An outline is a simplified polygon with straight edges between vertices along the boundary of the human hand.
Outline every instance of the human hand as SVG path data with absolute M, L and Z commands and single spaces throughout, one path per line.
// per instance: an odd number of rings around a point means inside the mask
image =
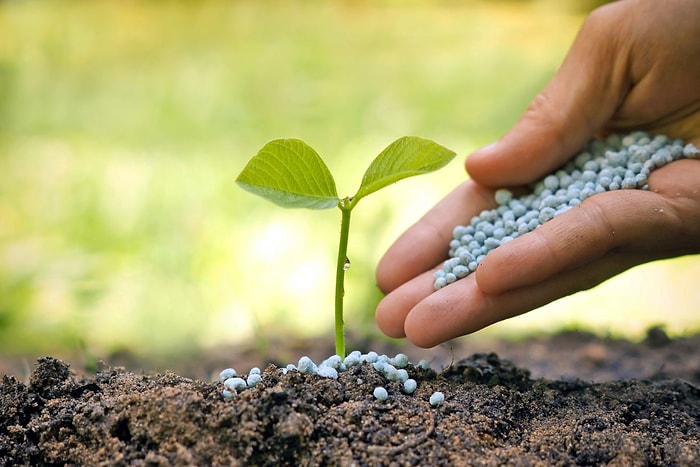
M 417 345 L 429 347 L 530 310 L 554 300 L 591 287 L 631 267 L 649 261 L 700 252 L 700 160 L 677 161 L 651 173 L 648 191 L 622 190 L 598 194 L 533 231 L 490 252 L 475 273 L 435 292 L 433 288 L 433 271 L 442 265 L 454 226 L 467 224 L 473 215 L 495 206 L 492 187 L 515 186 L 533 182 L 562 165 L 593 135 L 641 130 L 683 139 L 700 147 L 700 23 L 700 1 L 678 0 L 663 2 L 626 0 L 605 6 L 589 15 L 562 66 L 542 92 L 533 101 L 516 125 L 498 142 L 472 154 L 465 163 L 472 178 L 459 186 L 397 240 L 381 260 L 377 269 L 377 283 L 387 295 L 378 307 L 376 317 L 379 327 L 391 337 L 407 337 Z

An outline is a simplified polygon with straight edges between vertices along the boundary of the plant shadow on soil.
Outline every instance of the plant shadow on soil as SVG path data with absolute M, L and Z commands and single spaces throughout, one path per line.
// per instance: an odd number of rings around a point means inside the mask
M 403 393 L 399 382 L 388 382 L 367 363 L 341 372 L 337 380 L 291 371 L 284 374 L 273 364 L 268 365 L 259 384 L 225 400 L 220 381 L 184 377 L 170 371 L 150 374 L 107 365 L 94 375 L 77 375 L 64 361 L 49 357 L 40 358 L 27 382 L 5 374 L 0 387 L 0 466 L 11 465 L 436 465 L 694 465 L 700 464 L 700 335 L 669 339 L 661 329 L 653 328 L 644 341 L 637 343 L 572 332 L 515 343 L 501 343 L 492 347 L 508 360 L 493 353 L 478 353 L 438 370 L 409 367 L 410 376 L 418 381 L 418 389 L 411 395 Z M 437 390 L 446 394 L 444 403 L 432 408 L 427 399 Z M 385 402 L 371 396 L 376 386 L 386 386 L 390 396 Z

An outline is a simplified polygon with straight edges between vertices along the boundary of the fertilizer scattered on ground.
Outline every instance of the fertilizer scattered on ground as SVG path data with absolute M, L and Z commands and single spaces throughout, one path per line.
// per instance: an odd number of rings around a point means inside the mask
M 366 364 L 382 375 L 387 382 L 401 382 L 404 394 L 413 394 L 417 388 L 417 381 L 409 377 L 409 370 L 413 369 L 424 370 L 430 368 L 428 361 L 422 360 L 416 364 L 411 364 L 405 354 L 400 353 L 392 357 L 371 352 L 363 354 L 359 351 L 354 351 L 344 358 L 334 355 L 317 364 L 307 356 L 302 356 L 296 365 L 290 364 L 278 370 L 282 372 L 295 371 L 310 375 L 314 374 L 321 377 L 337 379 L 339 374 L 355 366 Z M 261 381 L 264 376 L 260 372 L 259 368 L 251 369 L 246 379 L 231 368 L 227 368 L 220 372 L 219 379 L 223 384 L 222 396 L 227 399 L 232 399 L 240 392 L 253 387 Z M 374 389 L 373 396 L 380 401 L 385 401 L 390 395 L 385 387 L 379 386 Z M 438 393 L 434 393 L 430 400 L 431 405 L 435 407 L 441 403 L 433 400 Z

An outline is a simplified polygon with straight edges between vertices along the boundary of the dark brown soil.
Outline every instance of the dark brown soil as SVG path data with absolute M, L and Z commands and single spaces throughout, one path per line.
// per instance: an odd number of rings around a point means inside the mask
M 577 333 L 570 333 L 518 343 L 493 344 L 493 348 L 518 363 L 519 367 L 493 353 L 479 353 L 437 371 L 412 368 L 408 371 L 418 382 L 417 392 L 406 396 L 397 382 L 388 382 L 368 364 L 341 373 L 338 380 L 303 375 L 293 370 L 284 375 L 272 364 L 264 372 L 262 382 L 226 401 L 221 395 L 221 383 L 183 377 L 171 372 L 149 374 L 108 367 L 93 375 L 77 376 L 64 361 L 40 357 L 28 381 L 5 375 L 0 388 L 0 466 L 21 465 L 540 465 L 700 465 L 700 335 L 672 340 L 656 328 L 644 342 L 638 344 Z M 435 390 L 445 393 L 445 403 L 433 409 L 427 400 Z M 376 385 L 388 388 L 390 398 L 382 403 L 371 395 Z

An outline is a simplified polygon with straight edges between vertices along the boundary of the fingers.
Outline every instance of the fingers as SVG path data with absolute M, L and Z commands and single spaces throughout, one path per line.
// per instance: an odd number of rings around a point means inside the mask
M 700 43 L 697 39 L 700 10 L 688 1 L 677 0 L 672 2 L 615 2 L 597 9 L 587 18 L 562 65 L 543 91 L 535 98 L 515 125 L 501 140 L 470 155 L 466 161 L 466 169 L 476 182 L 492 187 L 513 186 L 528 183 L 557 168 L 585 143 L 591 136 L 642 130 L 697 142 L 700 119 L 700 59 Z
M 583 254 L 573 261 L 565 256 L 572 254 L 564 248 L 557 255 L 548 247 L 547 238 L 562 234 L 568 238 L 576 238 L 576 229 L 574 225 L 562 222 L 558 229 L 552 229 L 545 235 L 534 235 L 564 217 L 566 213 L 528 234 L 491 251 L 478 268 L 476 273 L 436 291 L 433 287 L 433 273 L 440 265 L 436 266 L 408 281 L 388 294 L 378 305 L 375 316 L 378 327 L 388 336 L 396 338 L 407 337 L 416 345 L 428 347 L 452 338 L 473 332 L 496 322 L 525 312 L 570 293 L 590 287 L 624 269 L 600 269 L 599 274 L 590 268 L 607 261 L 599 252 L 588 258 Z M 610 245 L 610 239 L 605 239 L 606 224 L 597 235 L 604 239 L 593 241 L 587 249 L 602 248 L 601 243 Z M 576 281 L 563 279 L 579 268 L 580 276 Z M 573 235 L 564 231 L 569 227 L 573 228 Z M 581 254 L 587 248 L 579 248 Z
M 487 294 L 499 294 L 511 289 L 538 283 L 566 269 L 574 268 L 599 258 L 619 246 L 638 240 L 634 237 L 650 234 L 655 235 L 664 227 L 664 221 L 671 213 L 659 208 L 653 201 L 659 196 L 650 192 L 620 190 L 594 196 L 563 214 L 523 236 L 496 249 L 484 259 L 475 273 L 479 287 Z
M 377 323 L 382 331 L 393 337 L 407 337 L 417 345 L 429 347 L 455 337 L 473 332 L 496 322 L 525 312 L 572 293 L 589 288 L 631 267 L 653 260 L 698 252 L 700 248 L 700 191 L 696 188 L 700 174 L 700 160 L 683 160 L 675 162 L 653 172 L 649 179 L 650 190 L 620 190 L 596 195 L 531 232 L 499 247 L 489 253 L 475 273 L 437 291 L 433 291 L 433 272 L 437 267 L 416 277 L 387 295 L 377 308 Z
M 378 320 L 396 330 L 402 327 L 402 332 L 393 337 L 406 337 L 416 345 L 427 348 L 437 345 L 450 339 L 474 332 L 502 320 L 519 315 L 557 299 L 594 286 L 634 265 L 643 263 L 655 258 L 624 253 L 617 253 L 553 277 L 533 287 L 522 287 L 497 296 L 484 294 L 479 288 L 473 276 L 469 276 L 437 291 L 421 297 L 419 291 L 425 291 L 431 278 L 426 276 L 416 278 L 385 298 L 378 310 Z M 401 307 L 414 301 L 413 306 L 404 313 Z
M 614 250 L 645 251 L 667 257 L 697 251 L 700 232 L 696 180 L 700 173 L 700 160 L 676 161 L 650 175 L 650 190 L 620 190 L 598 194 L 534 230 L 492 251 L 481 263 L 475 274 L 479 288 L 486 294 L 500 294 L 509 290 L 539 283 L 563 271 L 572 269 L 600 258 Z
M 469 180 L 467 180 L 450 193 L 416 223 L 400 236 L 378 263 L 376 274 L 377 284 L 383 292 L 388 292 L 446 259 L 454 227 L 468 223 L 472 217 L 485 209 L 489 209 L 495 206 L 493 190 L 482 187 Z
M 606 5 L 593 12 L 586 20 L 562 65 L 543 91 L 535 98 L 515 125 L 501 140 L 470 155 L 466 161 L 466 169 L 474 180 L 484 185 L 493 187 L 512 186 L 527 184 L 557 168 L 579 149 L 611 118 L 630 86 L 628 72 L 629 46 L 624 33 L 625 25 L 628 21 L 625 2 Z
M 698 136 L 698 124 L 697 115 L 700 110 L 700 25 L 700 7 L 691 0 L 670 0 L 666 2 L 639 2 L 632 13 L 635 17 L 635 27 L 630 30 L 635 56 L 629 68 L 633 86 L 607 126 L 612 131 L 625 132 L 631 129 L 641 129 L 683 139 Z
M 389 337 L 398 338 L 406 337 L 404 325 L 407 316 L 414 307 L 423 300 L 435 293 L 434 288 L 433 270 L 425 272 L 407 281 L 384 297 L 377 307 L 375 314 L 375 321 L 380 330 Z

